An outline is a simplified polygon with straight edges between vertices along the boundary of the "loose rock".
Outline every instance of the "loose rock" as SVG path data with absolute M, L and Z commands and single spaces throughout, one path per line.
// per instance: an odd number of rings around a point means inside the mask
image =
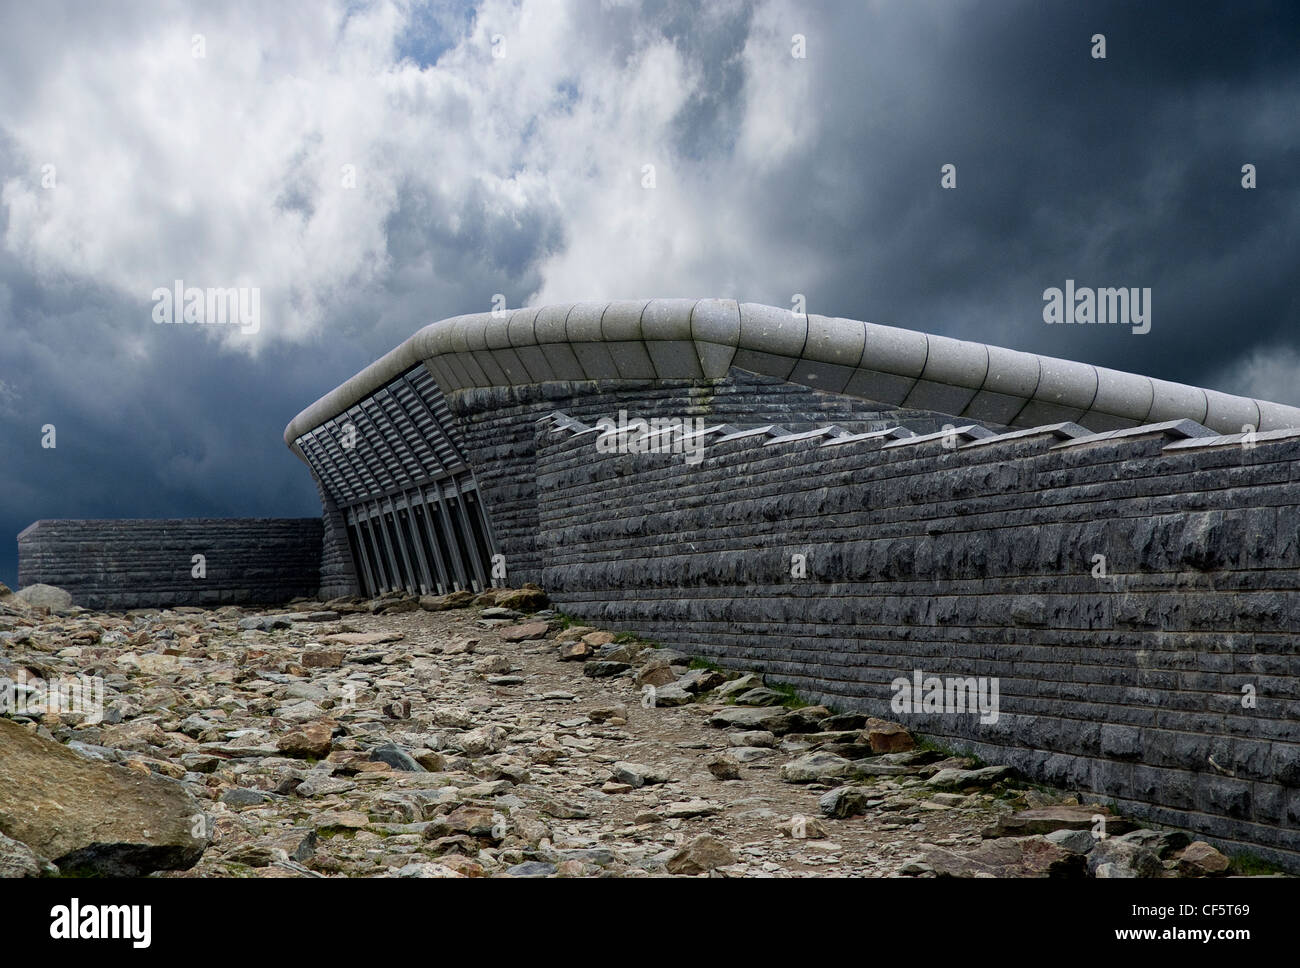
M 0 833 L 20 842 L 67 873 L 92 873 L 109 876 L 139 876 L 156 870 L 185 869 L 196 863 L 212 839 L 206 825 L 194 821 L 204 813 L 193 797 L 174 781 L 87 759 L 61 745 L 28 732 L 17 724 L 0 718 Z
M 672 854 L 665 866 L 670 873 L 680 875 L 695 876 L 720 867 L 736 863 L 736 857 L 727 846 L 711 835 L 705 834 L 695 838 Z
M 1205 841 L 1195 841 L 1185 848 L 1178 857 L 1178 870 L 1188 876 L 1198 877 L 1205 876 L 1218 876 L 1226 873 L 1231 865 L 1229 859 Z

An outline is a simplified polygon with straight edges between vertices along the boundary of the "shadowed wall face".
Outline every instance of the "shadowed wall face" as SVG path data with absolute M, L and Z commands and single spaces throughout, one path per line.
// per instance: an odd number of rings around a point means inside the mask
M 59 586 L 71 594 L 75 605 L 104 610 L 184 605 L 281 604 L 297 597 L 315 596 L 320 583 L 323 529 L 321 519 L 190 519 L 52 520 L 35 522 L 18 536 L 20 586 L 41 583 Z
M 1089 790 L 1142 817 L 1194 830 L 1300 871 L 1300 665 L 1293 636 L 1300 625 L 1300 439 L 1293 435 L 1247 447 L 1215 437 L 1176 441 L 1159 431 L 1125 439 L 1065 441 L 1050 433 L 964 447 L 879 439 L 827 446 L 817 439 L 767 445 L 763 435 L 711 444 L 694 467 L 677 454 L 598 454 L 591 437 L 543 423 L 537 445 L 538 547 L 544 585 L 559 607 L 578 618 L 776 677 L 817 701 L 886 717 L 1047 782 Z M 916 675 L 998 686 L 998 713 L 898 702 Z

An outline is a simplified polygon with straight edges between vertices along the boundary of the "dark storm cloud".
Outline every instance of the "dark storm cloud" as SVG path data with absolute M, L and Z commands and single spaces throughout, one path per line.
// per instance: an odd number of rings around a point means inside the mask
M 1227 360 L 1268 342 L 1296 345 L 1295 242 L 1300 232 L 1300 184 L 1294 111 L 1300 103 L 1297 9 L 1280 3 L 1233 6 L 1027 3 L 947 6 L 919 12 L 887 5 L 882 15 L 859 8 L 809 26 L 809 60 L 823 123 L 806 161 L 773 180 L 772 233 L 826 247 L 827 273 L 806 291 L 811 309 L 1007 345 L 1188 382 L 1211 381 Z M 1097 326 L 1047 327 L 1041 319 L 1042 291 L 1069 278 L 1091 285 L 1152 287 L 1155 325 L 1142 337 Z M 1261 172 L 1261 188 L 1242 190 L 1240 167 L 1249 161 Z M 940 166 L 957 165 L 958 189 L 940 190 Z M 1089 56 L 1093 33 L 1107 37 L 1106 60 Z M 790 294 L 774 289 L 767 298 L 785 302 Z
M 0 379 L 12 387 L 17 398 L 9 408 L 0 400 L 0 473 L 6 498 L 0 503 L 0 530 L 10 536 L 0 555 L 0 580 L 13 585 L 17 570 L 12 536 L 34 520 L 46 517 L 123 517 L 309 515 L 315 489 L 273 429 L 291 418 L 294 404 L 318 394 L 320 378 L 342 379 L 352 371 L 355 359 L 339 359 L 343 344 L 313 346 L 310 368 L 293 359 L 300 351 L 281 347 L 265 353 L 253 365 L 191 328 L 165 328 L 166 338 L 151 343 L 148 360 L 134 360 L 114 352 L 117 342 L 100 328 L 135 328 L 152 337 L 148 302 L 129 304 L 110 294 L 82 292 L 82 303 L 93 307 L 93 319 L 67 307 L 8 306 Z M 0 255 L 0 278 L 20 291 L 32 289 Z M 56 448 L 41 447 L 43 425 L 55 425 Z

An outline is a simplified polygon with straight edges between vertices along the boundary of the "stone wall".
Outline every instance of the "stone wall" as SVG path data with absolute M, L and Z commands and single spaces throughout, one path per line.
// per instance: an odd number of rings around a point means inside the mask
M 322 519 L 194 519 L 38 520 L 18 535 L 20 587 L 41 582 L 68 590 L 77 606 L 107 610 L 175 605 L 278 604 L 299 596 L 315 596 L 320 584 L 323 528 Z M 193 555 L 205 555 L 206 578 L 192 578 Z
M 1189 828 L 1228 848 L 1242 848 L 1300 870 L 1300 438 L 1283 434 L 1248 447 L 1231 438 L 1181 440 L 1169 430 L 1063 444 L 1063 434 L 1042 433 L 952 449 L 939 440 L 887 448 L 884 438 L 825 446 L 825 438 L 767 445 L 763 434 L 712 444 L 695 467 L 678 455 L 597 454 L 591 437 L 541 424 L 536 436 L 538 539 L 543 585 L 561 608 L 577 617 L 644 636 L 727 665 L 756 668 L 828 705 L 880 715 L 1048 783 L 1078 786 L 1148 820 Z M 894 679 L 924 677 L 983 677 L 1000 685 L 997 722 L 957 712 L 897 711 Z M 806 555 L 807 577 L 791 577 L 794 554 Z
M 535 444 L 535 421 L 557 410 L 579 420 L 594 421 L 605 415 L 615 420 L 622 409 L 637 417 L 701 418 L 711 425 L 724 423 L 748 427 L 777 424 L 792 429 L 833 423 L 850 430 L 872 430 L 901 423 L 923 434 L 954 422 L 954 417 L 929 411 L 901 409 L 733 369 L 726 379 L 707 381 L 605 381 L 559 382 L 462 390 L 447 394 L 448 407 L 455 415 L 499 545 L 506 557 L 511 583 L 542 580 L 542 563 L 534 543 L 538 531 Z
M 319 478 L 313 473 L 312 477 L 322 504 L 322 525 L 321 552 L 319 564 L 319 595 L 326 599 L 340 596 L 357 594 L 360 589 L 353 552 L 349 543 L 345 516 L 323 486 Z

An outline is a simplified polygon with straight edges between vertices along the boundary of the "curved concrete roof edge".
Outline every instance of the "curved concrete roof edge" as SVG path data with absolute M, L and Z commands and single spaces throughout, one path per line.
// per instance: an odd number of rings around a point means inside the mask
M 574 378 L 558 376 L 543 348 L 565 346 L 585 379 L 673 379 L 723 376 L 731 365 L 829 391 L 891 403 L 877 395 L 885 385 L 901 404 L 1020 427 L 1094 415 L 1128 425 L 1187 418 L 1222 433 L 1239 433 L 1247 423 L 1261 431 L 1300 427 L 1300 409 L 1085 364 L 900 328 L 728 300 L 656 299 L 567 304 L 450 317 L 429 325 L 300 412 L 284 430 L 285 443 L 301 457 L 295 441 L 305 433 L 340 414 L 419 363 L 450 359 L 479 362 L 487 355 L 504 382 L 483 366 L 446 365 L 445 374 L 484 374 L 484 379 L 466 385 L 506 385 Z M 639 360 L 611 355 L 613 349 L 640 354 Z M 574 356 L 576 346 L 600 355 Z M 537 335 L 544 315 L 547 339 Z

